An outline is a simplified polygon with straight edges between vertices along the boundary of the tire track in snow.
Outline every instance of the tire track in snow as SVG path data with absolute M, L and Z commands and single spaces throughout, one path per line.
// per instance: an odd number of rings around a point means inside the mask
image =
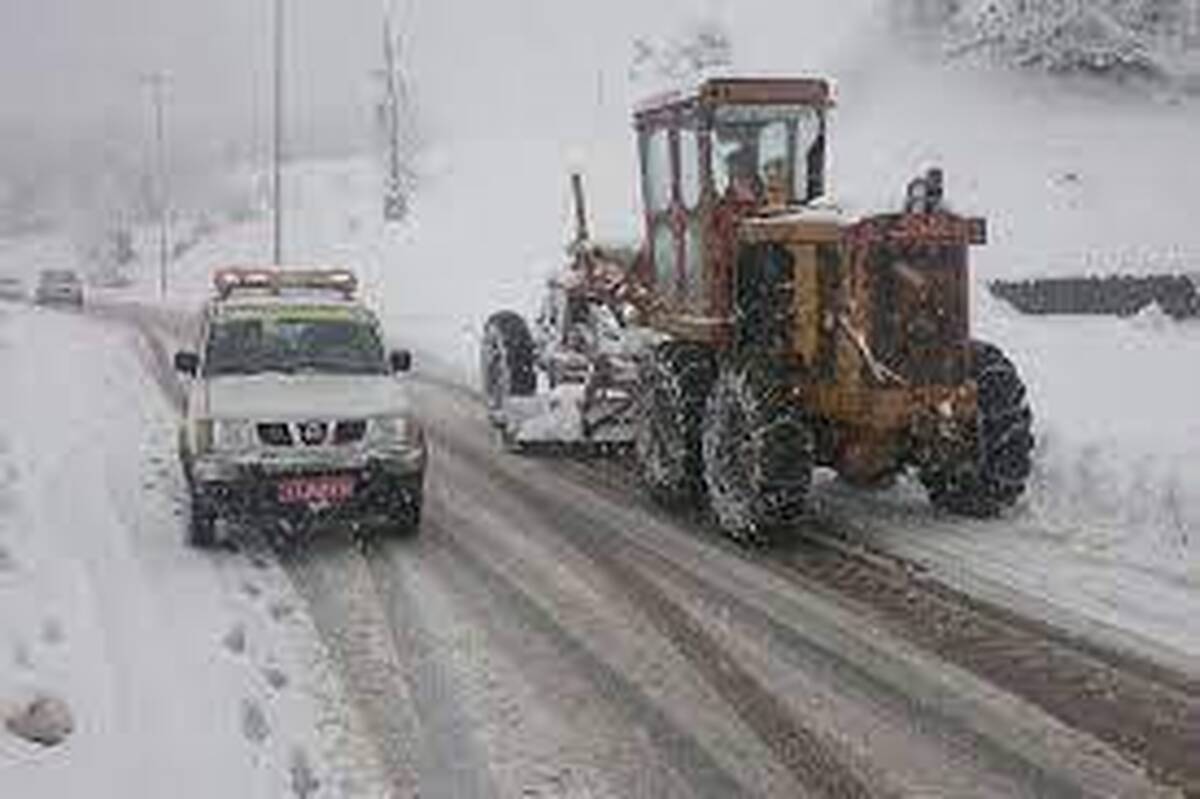
M 415 797 L 420 795 L 420 752 L 421 720 L 405 679 L 405 666 L 396 647 L 391 627 L 383 612 L 372 576 L 362 556 L 338 538 L 312 542 L 306 548 L 280 555 L 279 560 L 299 596 L 304 600 L 318 633 L 337 661 L 348 693 L 371 732 L 380 763 L 395 797 Z
M 664 638 L 671 642 L 701 676 L 712 686 L 741 720 L 812 795 L 831 797 L 865 797 L 874 795 L 837 746 L 793 717 L 789 709 L 681 607 L 638 570 L 630 568 L 607 544 L 611 528 L 591 514 L 576 509 L 552 491 L 519 479 L 499 468 L 490 468 L 486 473 L 513 495 L 522 498 L 547 521 L 547 529 L 572 531 L 563 537 L 609 579 L 625 588 Z M 466 446 L 442 429 L 433 441 L 469 461 L 484 462 L 477 448 Z
M 404 663 L 407 685 L 422 731 L 420 781 L 426 795 L 470 798 L 499 796 L 488 766 L 473 733 L 472 722 L 460 703 L 461 688 L 451 671 L 438 660 L 425 642 L 429 626 L 411 582 L 414 570 L 423 570 L 428 562 L 428 541 L 405 541 L 377 541 L 369 545 L 365 560 L 393 645 Z
M 559 522 L 546 527 L 560 530 L 576 546 L 593 547 L 612 556 L 614 573 L 636 574 L 642 569 L 651 574 L 680 573 L 682 550 L 655 536 L 635 536 L 627 526 L 637 513 L 657 517 L 670 526 L 677 527 L 680 520 L 663 517 L 663 512 L 648 508 L 624 480 L 599 493 L 616 507 L 618 516 L 583 510 L 589 504 L 582 492 L 597 492 L 595 466 L 555 461 L 552 474 L 545 475 L 551 482 L 525 477 L 524 471 L 537 468 L 535 459 L 511 459 L 511 466 L 489 459 L 463 428 L 482 427 L 484 423 L 457 419 L 435 438 L 474 464 L 494 464 L 488 474 L 502 481 L 506 492 L 523 499 L 526 505 Z M 1055 762 L 1033 747 L 1010 748 L 992 724 L 991 736 L 974 733 L 974 740 L 987 749 L 986 758 L 998 771 L 1009 774 L 1041 795 L 1078 796 L 1080 789 Z M 812 592 L 813 586 L 795 566 L 781 561 L 777 554 L 756 555 L 725 541 L 700 525 L 696 549 L 715 548 L 755 569 L 764 569 L 794 585 L 799 596 Z M 796 651 L 813 650 L 813 640 L 753 610 L 744 601 L 748 594 L 745 584 L 734 595 L 693 574 L 685 576 L 697 589 L 717 597 L 717 603 L 751 612 L 775 637 Z M 1075 776 L 1089 783 L 1088 770 L 1098 766 L 1137 784 L 1129 768 L 1111 753 L 1098 752 L 1094 759 L 1084 751 L 1098 743 L 1093 738 L 1072 734 L 1073 726 L 1069 721 L 1056 735 L 1060 745 L 1080 750 Z M 867 564 L 878 570 L 885 561 L 890 567 L 892 584 L 902 577 L 901 593 L 936 591 L 938 586 L 923 586 L 909 579 L 901 564 L 882 557 L 867 559 Z M 946 731 L 963 730 L 959 719 L 947 717 L 936 707 L 913 708 L 919 720 Z M 922 644 L 925 641 L 911 631 L 926 625 L 920 608 L 904 617 L 908 626 L 900 632 Z M 861 572 L 865 566 L 845 552 L 835 552 L 828 560 L 846 570 Z M 874 688 L 875 695 L 890 694 L 892 703 L 909 701 L 894 685 Z M 1144 761 L 1120 741 L 1102 739 L 1136 764 Z M 846 673 L 873 680 L 852 660 L 839 666 Z M 1187 758 L 1186 747 L 1179 747 L 1181 726 L 1168 744 L 1181 757 Z M 967 616 L 978 615 L 979 610 L 970 604 L 956 609 Z M 853 598 L 871 608 L 872 597 L 859 592 Z M 984 685 L 996 682 L 993 675 L 984 673 Z M 1175 721 L 1188 716 L 1176 706 Z M 570 487 L 554 485 L 556 479 L 572 483 Z M 1010 689 L 1012 681 L 1001 681 L 1001 688 Z M 1172 781 L 1179 785 L 1181 776 L 1176 770 Z M 832 587 L 829 580 L 819 582 L 822 587 Z M 1184 764 L 1175 757 L 1174 765 L 1181 768 Z M 940 660 L 943 653 L 930 649 Z M 1155 778 L 1170 776 L 1160 771 Z M 1023 665 L 1037 665 L 1028 659 Z
M 712 756 L 692 735 L 678 726 L 641 687 L 604 659 L 582 638 L 567 628 L 540 602 L 497 567 L 488 554 L 463 543 L 459 535 L 435 523 L 423 531 L 422 535 L 433 537 L 453 556 L 455 564 L 492 598 L 505 613 L 549 642 L 593 688 L 604 699 L 629 717 L 634 725 L 646 731 L 657 749 L 676 772 L 687 781 L 695 796 L 705 799 L 721 799 L 751 795 Z M 457 523 L 465 521 L 446 514 Z
M 309 549 L 281 555 L 281 565 L 306 603 L 321 636 L 339 664 L 348 689 L 374 735 L 381 758 L 398 796 L 435 795 L 470 797 L 500 796 L 472 739 L 464 715 L 446 706 L 455 704 L 453 679 L 415 656 L 408 640 L 422 624 L 400 609 L 414 607 L 401 571 L 421 566 L 422 560 L 398 566 L 397 559 L 415 557 L 409 541 L 380 541 L 362 555 L 335 537 L 317 541 Z M 432 507 L 421 533 L 421 546 L 446 552 L 460 576 L 469 575 L 476 588 L 450 585 L 460 594 L 483 587 L 492 603 L 504 608 L 506 625 L 517 619 L 550 642 L 588 683 L 659 742 L 676 772 L 687 779 L 697 797 L 712 799 L 749 795 L 689 734 L 679 729 L 633 682 L 595 655 L 585 641 L 565 628 L 544 606 L 494 568 L 489 557 L 461 544 L 460 537 L 471 533 L 449 533 L 448 529 L 468 529 L 449 514 Z
M 797 531 L 797 542 L 763 554 L 746 551 L 726 539 L 705 520 L 695 517 L 689 522 L 710 545 L 767 570 L 807 592 L 817 584 L 869 609 L 893 630 L 924 649 L 1037 706 L 1066 725 L 1093 735 L 1158 781 L 1200 793 L 1200 763 L 1193 754 L 1200 749 L 1200 689 L 1195 680 L 1123 651 L 1115 651 L 1036 618 L 1026 617 L 954 589 L 928 576 L 921 566 L 862 542 L 863 535 L 840 513 L 821 510 L 811 519 L 811 529 Z M 633 475 L 611 466 L 571 463 L 562 470 L 611 498 L 637 496 Z M 670 522 L 664 511 L 639 499 L 639 509 Z M 871 535 L 885 534 L 873 528 Z
M 1069 726 L 1092 734 L 1159 781 L 1197 792 L 1200 785 L 1200 763 L 1193 754 L 1200 749 L 1200 691 L 1195 680 L 1127 652 L 1112 650 L 1039 619 L 1025 616 L 961 592 L 930 577 L 921 566 L 858 541 L 862 536 L 840 513 L 821 510 L 811 519 L 811 529 L 797 531 L 797 542 L 768 553 L 750 553 L 725 538 L 699 515 L 688 521 L 708 544 L 743 560 L 751 561 L 807 592 L 816 584 L 871 609 L 892 629 L 928 651 L 1037 706 Z M 637 496 L 635 478 L 620 467 L 575 462 L 561 470 L 611 498 Z M 639 498 L 639 509 L 669 523 L 667 513 Z

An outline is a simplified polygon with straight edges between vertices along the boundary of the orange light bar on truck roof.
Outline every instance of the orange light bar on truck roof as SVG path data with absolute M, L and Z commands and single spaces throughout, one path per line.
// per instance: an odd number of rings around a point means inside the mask
M 230 267 L 217 270 L 213 276 L 214 289 L 221 299 L 226 299 L 235 291 L 247 290 L 268 292 L 278 294 L 286 290 L 335 291 L 350 300 L 357 290 L 358 282 L 353 272 L 342 268 L 310 269 L 289 269 Z

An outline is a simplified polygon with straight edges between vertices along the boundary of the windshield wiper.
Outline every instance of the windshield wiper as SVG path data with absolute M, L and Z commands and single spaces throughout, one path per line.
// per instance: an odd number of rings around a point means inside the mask
M 209 373 L 214 376 L 249 376 L 268 373 L 291 375 L 296 373 L 297 369 L 295 365 L 281 362 L 275 362 L 249 363 L 243 362 L 219 365 L 210 368 Z
M 344 374 L 371 374 L 382 373 L 382 367 L 377 368 L 368 363 L 340 358 L 327 358 L 311 357 L 297 360 L 294 365 L 299 369 L 304 371 L 325 372 Z

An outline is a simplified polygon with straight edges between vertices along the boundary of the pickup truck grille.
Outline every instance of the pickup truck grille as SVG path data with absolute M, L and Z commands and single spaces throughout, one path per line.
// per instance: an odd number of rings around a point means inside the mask
M 260 441 L 267 446 L 293 446 L 293 440 L 289 425 L 285 423 L 262 423 L 257 426 L 258 434 Z
M 341 444 L 356 443 L 360 441 L 365 437 L 367 425 L 366 421 L 362 420 L 344 420 L 338 422 L 335 426 L 333 439 L 335 444 Z
M 341 445 L 357 443 L 365 437 L 367 426 L 366 420 L 340 420 L 332 423 L 320 420 L 311 420 L 300 422 L 279 422 L 261 423 L 257 425 L 257 432 L 260 442 L 270 447 L 318 446 L 328 444 Z

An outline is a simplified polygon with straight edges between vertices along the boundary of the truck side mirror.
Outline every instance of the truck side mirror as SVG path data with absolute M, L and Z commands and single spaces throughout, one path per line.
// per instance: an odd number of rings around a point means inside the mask
M 174 367 L 177 372 L 191 376 L 195 376 L 199 368 L 199 357 L 197 353 L 182 351 L 176 353 L 174 357 Z
M 406 350 L 395 350 L 390 353 L 389 359 L 392 370 L 397 373 L 402 373 L 410 371 L 412 367 L 412 355 L 410 351 Z

